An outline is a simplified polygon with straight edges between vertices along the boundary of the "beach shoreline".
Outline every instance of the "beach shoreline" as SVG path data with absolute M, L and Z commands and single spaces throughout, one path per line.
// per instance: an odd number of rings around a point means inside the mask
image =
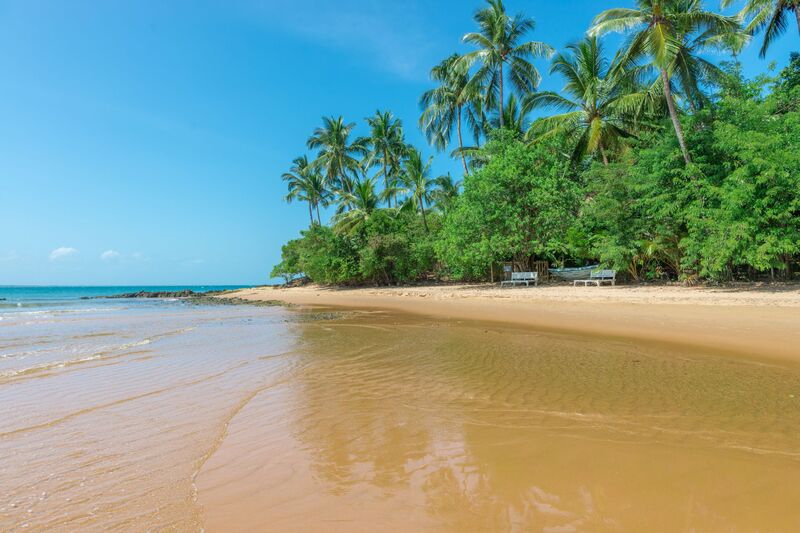
M 394 311 L 438 318 L 511 324 L 552 332 L 648 342 L 731 354 L 800 365 L 800 285 L 756 285 L 708 287 L 686 287 L 674 285 L 620 285 L 613 287 L 575 287 L 564 285 L 501 289 L 495 284 L 462 284 L 400 287 L 336 288 L 313 285 L 289 288 L 267 286 L 228 292 L 215 298 L 235 298 L 242 302 L 281 302 L 296 306 Z

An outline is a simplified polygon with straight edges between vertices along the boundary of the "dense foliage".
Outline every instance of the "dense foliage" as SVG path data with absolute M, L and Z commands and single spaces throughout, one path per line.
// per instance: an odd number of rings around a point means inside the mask
M 598 15 L 590 36 L 554 57 L 552 72 L 568 81 L 562 94 L 536 91 L 539 75 L 524 58 L 553 52 L 545 43 L 524 42 L 524 34 L 534 27 L 531 18 L 506 16 L 501 0 L 494 0 L 475 16 L 482 33 L 490 22 L 498 39 L 482 39 L 479 32 L 465 40 L 487 53 L 455 54 L 432 69 L 432 79 L 438 86 L 422 95 L 420 126 L 435 149 L 445 150 L 454 136 L 458 146 L 452 155 L 464 164 L 464 182 L 431 174 L 431 161 L 405 142 L 402 123 L 390 113 L 379 111 L 367 120 L 370 136 L 352 137 L 355 125 L 332 117 L 314 132 L 308 146 L 320 150 L 314 162 L 301 157 L 284 177 L 289 187 L 288 200 L 306 200 L 311 226 L 283 247 L 281 263 L 271 273 L 289 280 L 302 276 L 323 284 L 390 284 L 435 278 L 479 280 L 491 279 L 499 262 L 512 261 L 525 268 L 535 260 L 563 266 L 599 263 L 626 273 L 633 280 L 678 279 L 687 281 L 771 278 L 792 279 L 800 269 L 800 56 L 794 55 L 789 65 L 775 77 L 742 78 L 738 63 L 714 65 L 702 53 L 713 47 L 738 53 L 758 24 L 703 11 L 701 1 L 639 0 L 636 10 L 610 10 Z M 606 56 L 597 36 L 615 30 L 633 33 L 613 59 Z M 336 205 L 330 227 L 321 224 L 319 206 Z M 532 108 L 553 108 L 561 112 L 531 120 Z M 507 48 L 519 55 L 511 69 L 502 52 Z M 464 146 L 462 120 L 476 146 Z M 511 81 L 502 97 L 504 75 Z M 749 3 L 742 16 L 753 11 Z M 651 41 L 658 34 L 665 42 Z

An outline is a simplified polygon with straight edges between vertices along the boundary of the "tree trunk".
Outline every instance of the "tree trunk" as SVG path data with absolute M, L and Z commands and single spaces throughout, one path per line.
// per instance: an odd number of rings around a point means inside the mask
M 462 127 L 462 107 L 460 104 L 457 108 L 457 121 L 458 119 L 457 128 L 458 139 L 462 162 L 464 170 L 466 177 L 468 174 L 468 169 L 464 153 L 463 152 Z
M 609 162 L 601 140 L 598 145 L 602 158 L 603 163 L 606 168 L 609 164 Z
M 310 221 L 311 226 L 315 225 L 314 224 L 314 220 L 312 208 L 312 202 L 310 201 L 308 201 L 308 207 L 309 211 Z
M 671 91 L 670 80 L 666 69 L 661 69 L 661 74 L 664 85 L 664 93 L 669 111 L 684 159 L 687 165 L 691 163 L 691 158 L 686 146 L 683 132 L 677 112 Z
M 425 209 L 424 206 L 424 202 L 420 199 L 419 203 L 423 220 L 423 222 L 426 233 L 429 233 L 429 230 L 427 222 Z
M 799 34 L 800 32 L 800 4 L 796 4 L 794 8 L 795 13 L 797 21 L 798 31 Z
M 317 217 L 318 224 L 321 226 L 321 221 L 320 217 L 319 204 L 317 203 L 315 207 L 316 207 Z
M 504 102 L 503 85 L 504 83 L 503 76 L 504 78 L 503 63 L 502 59 L 499 66 L 499 101 L 498 105 L 499 109 L 499 125 L 501 129 L 504 128 L 504 119 L 503 115 L 504 107 Z
M 392 208 L 391 201 L 391 194 L 389 191 L 389 185 L 388 178 L 389 180 L 388 171 L 388 157 L 384 149 L 384 179 L 385 189 L 387 193 L 387 203 L 389 208 Z

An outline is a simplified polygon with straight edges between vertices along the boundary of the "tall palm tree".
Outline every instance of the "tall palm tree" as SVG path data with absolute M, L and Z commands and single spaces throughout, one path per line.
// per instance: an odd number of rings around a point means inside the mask
M 609 165 L 607 150 L 618 143 L 619 139 L 633 136 L 632 130 L 637 110 L 641 108 L 647 97 L 636 82 L 635 70 L 626 72 L 609 62 L 605 56 L 603 47 L 596 37 L 588 37 L 579 42 L 568 46 L 566 54 L 559 54 L 554 59 L 549 73 L 558 73 L 567 80 L 562 91 L 564 95 L 553 92 L 533 92 L 525 99 L 525 107 L 547 107 L 559 109 L 566 112 L 538 120 L 528 132 L 529 137 L 539 134 L 542 139 L 561 132 L 577 139 L 572 158 L 575 163 L 587 155 L 600 154 L 604 165 Z
M 375 177 L 369 178 L 365 177 L 355 179 L 351 191 L 340 191 L 338 198 L 338 204 L 334 220 L 334 224 L 339 231 L 350 232 L 356 229 L 367 220 L 379 207 L 381 199 L 377 192 Z
M 423 110 L 419 120 L 419 124 L 429 142 L 439 150 L 446 149 L 451 139 L 453 126 L 456 126 L 458 148 L 463 149 L 462 121 L 465 117 L 476 141 L 480 139 L 482 119 L 482 106 L 478 103 L 481 96 L 481 87 L 470 83 L 468 68 L 459 54 L 453 54 L 434 67 L 430 74 L 431 79 L 439 84 L 435 87 L 423 93 L 420 99 L 420 106 Z M 461 154 L 465 175 L 469 173 L 465 156 Z
M 751 35 L 765 28 L 764 38 L 760 52 L 760 57 L 765 57 L 767 51 L 771 44 L 782 34 L 786 31 L 788 24 L 786 18 L 792 11 L 795 17 L 799 34 L 800 32 L 800 0 L 746 0 L 745 5 L 739 15 L 744 20 L 750 19 L 745 28 L 745 32 Z M 722 0 L 722 7 L 726 8 L 735 3 L 735 0 Z
M 354 178 L 356 180 L 361 167 L 359 156 L 363 156 L 367 151 L 361 140 L 350 141 L 350 136 L 356 123 L 346 123 L 340 115 L 338 118 L 330 117 L 323 117 L 323 126 L 316 129 L 307 142 L 308 149 L 318 150 L 317 158 L 313 164 L 322 171 L 329 184 L 345 191 L 351 190 Z
M 503 111 L 505 104 L 504 95 L 505 67 L 508 66 L 508 75 L 512 84 L 522 95 L 537 88 L 541 79 L 540 73 L 531 62 L 532 58 L 549 57 L 554 53 L 554 49 L 545 43 L 534 41 L 521 42 L 529 31 L 534 31 L 535 22 L 521 14 L 510 17 L 506 12 L 502 0 L 487 0 L 489 5 L 475 14 L 474 18 L 479 27 L 479 31 L 465 34 L 462 41 L 475 45 L 479 48 L 464 55 L 461 60 L 468 69 L 474 65 L 480 64 L 470 82 L 473 86 L 484 88 L 487 108 L 493 101 L 497 107 L 500 121 L 500 127 L 504 127 Z
M 313 214 L 316 209 L 317 223 L 321 225 L 319 206 L 328 207 L 332 195 L 326 185 L 326 180 L 308 160 L 306 155 L 293 159 L 293 165 L 290 170 L 282 175 L 282 179 L 287 182 L 288 190 L 286 201 L 290 203 L 295 199 L 307 202 L 311 225 L 315 223 Z
M 735 19 L 703 10 L 701 0 L 636 0 L 636 8 L 615 8 L 604 11 L 597 16 L 589 33 L 594 36 L 614 31 L 632 34 L 626 45 L 625 56 L 625 64 L 632 64 L 643 57 L 647 57 L 651 65 L 659 71 L 662 79 L 663 90 L 669 112 L 684 159 L 687 165 L 691 163 L 691 157 L 688 150 L 672 92 L 671 79 L 677 55 L 693 34 L 708 32 L 712 36 L 738 31 L 738 24 Z
M 431 199 L 431 195 L 435 185 L 435 180 L 430 177 L 430 169 L 433 158 L 431 156 L 425 163 L 421 154 L 417 149 L 410 147 L 406 156 L 403 162 L 403 173 L 400 178 L 402 189 L 407 195 L 406 203 L 404 207 L 409 208 L 419 209 L 422 216 L 423 222 L 426 232 L 429 231 L 426 212 L 426 204 L 430 205 Z
M 366 119 L 370 129 L 370 135 L 365 142 L 369 147 L 364 166 L 368 168 L 377 164 L 381 166 L 380 175 L 384 178 L 384 191 L 391 191 L 398 175 L 402 159 L 406 146 L 401 121 L 388 111 L 376 111 L 374 115 Z M 390 208 L 393 197 L 391 193 L 387 193 L 387 201 Z

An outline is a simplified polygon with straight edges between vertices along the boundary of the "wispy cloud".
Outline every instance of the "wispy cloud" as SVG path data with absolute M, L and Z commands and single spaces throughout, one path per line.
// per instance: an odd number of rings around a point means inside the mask
M 120 253 L 114 250 L 108 250 L 103 252 L 100 256 L 100 258 L 104 261 L 111 261 L 119 259 L 122 255 Z
M 56 261 L 61 260 L 74 255 L 78 253 L 77 249 L 70 247 L 60 247 L 55 249 L 50 253 L 49 258 L 50 261 Z
M 14 252 L 13 250 L 8 252 L 1 255 L 0 256 L 0 262 L 9 262 L 17 260 L 19 257 L 15 250 Z
M 355 0 L 341 0 L 333 3 L 328 0 L 306 0 L 300 4 L 292 2 L 275 2 L 259 5 L 254 8 L 267 24 L 314 42 L 340 49 L 352 54 L 368 58 L 372 65 L 405 79 L 416 80 L 427 79 L 427 73 L 434 50 L 432 43 L 436 34 L 415 7 L 405 2 L 387 2 Z
M 196 258 L 197 259 L 192 259 L 183 261 L 181 264 L 184 266 L 192 266 L 202 264 L 206 261 L 204 259 Z

